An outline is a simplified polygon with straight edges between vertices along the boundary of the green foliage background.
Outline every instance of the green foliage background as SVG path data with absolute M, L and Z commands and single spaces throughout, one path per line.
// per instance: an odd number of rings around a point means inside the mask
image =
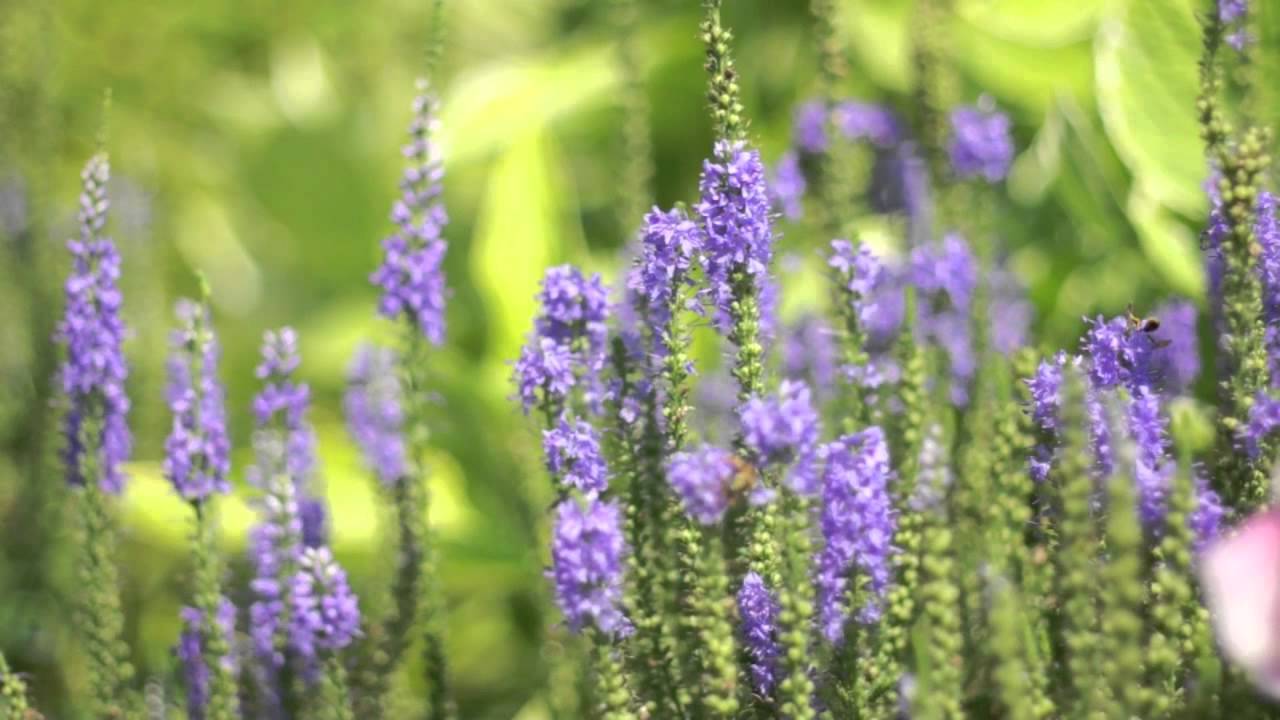
M 124 511 L 123 573 L 129 632 L 144 677 L 172 673 L 178 607 L 185 595 L 187 515 L 158 474 L 164 432 L 163 359 L 172 299 L 196 291 L 193 270 L 202 269 L 212 283 L 234 423 L 237 500 L 222 504 L 227 549 L 243 579 L 248 413 L 258 341 L 264 329 L 290 323 L 299 329 L 339 554 L 360 588 L 374 587 L 389 570 L 375 493 L 342 424 L 340 402 L 346 364 L 359 340 L 386 336 L 369 283 L 397 180 L 414 79 L 427 35 L 428 2 L 305 0 L 8 0 L 0 10 L 0 208 L 24 207 L 25 229 L 0 225 L 0 383 L 0 647 L 29 678 L 50 717 L 67 717 L 82 674 L 67 619 L 73 593 L 49 384 L 58 360 L 48 338 L 61 307 L 62 242 L 73 230 L 78 174 L 102 122 L 101 93 L 112 88 L 108 143 L 113 162 L 113 232 L 123 252 L 136 449 Z M 533 432 L 509 400 L 508 371 L 534 310 L 532 299 L 544 266 L 570 260 L 613 275 L 626 232 L 612 214 L 621 168 L 619 81 L 610 3 L 579 0 L 470 0 L 448 3 L 442 88 L 450 278 L 449 343 L 435 358 L 439 405 L 433 485 L 448 607 L 448 648 L 464 718 L 546 718 L 545 628 L 558 620 L 546 607 L 541 517 L 550 500 Z M 1057 347 L 1074 342 L 1082 314 L 1148 305 L 1174 292 L 1202 299 L 1204 284 L 1196 238 L 1207 208 L 1201 184 L 1206 173 L 1194 117 L 1198 28 L 1187 0 L 958 0 L 946 36 L 968 100 L 985 91 L 1014 117 L 1019 151 L 1001 224 L 1012 264 L 1036 302 L 1040 337 Z M 691 200 L 712 133 L 704 111 L 697 1 L 652 0 L 641 4 L 640 46 L 652 116 L 657 201 Z M 753 135 L 772 161 L 789 143 L 791 109 L 815 87 L 815 52 L 806 2 L 729 0 L 724 20 L 738 35 L 736 51 Z M 909 60 L 910 4 L 901 0 L 848 0 L 842 3 L 852 62 L 849 94 L 905 106 L 913 81 Z M 1263 47 L 1280 46 L 1280 1 L 1258 2 Z M 783 225 L 790 251 L 810 256 L 821 240 L 805 227 Z M 1276 119 L 1275 82 L 1263 82 L 1254 112 Z M 1275 52 L 1258 56 L 1252 72 L 1280 69 Z

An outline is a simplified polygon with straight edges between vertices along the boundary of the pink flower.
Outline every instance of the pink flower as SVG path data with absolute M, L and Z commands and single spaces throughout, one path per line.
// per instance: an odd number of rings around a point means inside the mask
M 1261 691 L 1280 699 L 1280 507 L 1255 514 L 1234 533 L 1225 535 L 1207 548 L 1203 556 L 1200 571 L 1220 645 L 1228 658 L 1243 667 Z

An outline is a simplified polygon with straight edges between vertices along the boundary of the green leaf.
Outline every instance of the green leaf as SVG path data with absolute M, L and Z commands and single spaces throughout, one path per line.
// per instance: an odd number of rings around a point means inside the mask
M 1186 215 L 1203 214 L 1207 203 L 1200 185 L 1206 174 L 1195 111 L 1198 90 L 1197 67 L 1200 34 L 1189 0 L 1144 0 L 1114 3 L 1095 40 L 1096 85 L 1099 108 L 1108 137 L 1127 166 L 1155 202 Z
M 970 0 L 957 4 L 957 13 L 967 21 L 996 37 L 1018 44 L 1043 47 L 1056 47 L 1088 39 L 1092 34 L 1107 0 L 1039 0 L 1033 3 L 1022 0 Z
M 1135 184 L 1130 193 L 1127 205 L 1127 212 L 1137 232 L 1142 250 L 1152 266 L 1172 290 L 1198 300 L 1204 298 L 1205 284 L 1203 264 L 1197 239 L 1183 223 L 1169 213 L 1153 198 L 1144 184 L 1140 182 Z

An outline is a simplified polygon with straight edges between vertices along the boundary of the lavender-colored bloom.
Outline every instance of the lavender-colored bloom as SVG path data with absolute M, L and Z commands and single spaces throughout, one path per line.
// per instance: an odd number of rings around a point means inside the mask
M 819 154 L 826 150 L 828 140 L 826 132 L 827 113 L 824 103 L 820 100 L 811 100 L 798 105 L 795 111 L 793 123 L 793 143 L 802 152 L 809 154 Z
M 1211 488 L 1206 477 L 1197 469 L 1194 476 L 1194 507 L 1188 518 L 1188 523 L 1193 535 L 1194 550 L 1198 554 L 1220 535 L 1226 514 L 1226 509 L 1217 493 Z
M 711 299 L 724 315 L 730 316 L 733 296 L 730 280 L 735 271 L 742 270 L 757 280 L 767 274 L 773 251 L 772 214 L 764 168 L 758 152 L 739 142 L 720 141 L 716 143 L 714 159 L 705 160 L 699 186 L 701 197 L 696 209 L 705 233 L 703 262 Z
M 1157 533 L 1161 528 L 1167 511 L 1167 501 L 1173 464 L 1165 460 L 1167 440 L 1164 420 L 1161 415 L 1159 396 L 1147 387 L 1139 387 L 1129 399 L 1127 410 L 1129 432 L 1136 450 L 1134 475 L 1137 489 L 1139 516 L 1145 527 Z
M 345 572 L 337 563 L 327 547 L 308 548 L 300 558 L 299 569 L 291 581 L 291 596 L 292 606 L 290 634 L 291 645 L 302 658 L 313 658 L 320 651 L 335 651 L 346 647 L 360 632 L 360 612 L 356 596 L 350 589 Z
M 856 250 L 851 243 L 845 240 L 837 239 L 830 242 L 831 252 L 827 265 L 836 271 L 844 288 L 849 292 L 851 304 L 860 327 L 865 327 L 882 321 L 877 316 L 885 314 L 881 303 L 877 301 L 878 295 L 889 279 L 888 273 L 880 259 L 866 245 L 859 245 Z
M 317 548 L 327 545 L 329 541 L 328 512 L 323 500 L 313 496 L 300 496 L 298 502 L 298 511 L 301 530 L 301 540 L 304 548 Z
M 534 320 L 537 335 L 573 347 L 581 343 L 587 347 L 579 360 L 588 368 L 597 370 L 603 363 L 607 335 L 608 293 L 599 274 L 588 276 L 572 265 L 561 265 L 547 269 L 538 298 L 541 314 Z
M 574 372 L 574 356 L 569 348 L 551 339 L 534 336 L 522 349 L 521 354 L 514 367 L 514 377 L 523 409 L 526 414 L 535 407 L 543 403 L 552 407 L 560 406 L 578 381 Z
M 816 578 L 818 624 L 825 638 L 833 644 L 840 643 L 850 610 L 846 605 L 851 574 L 857 572 L 863 576 L 871 596 L 859 612 L 859 622 L 874 623 L 880 618 L 882 600 L 887 592 L 892 575 L 890 565 L 891 541 L 897 525 L 888 486 L 891 475 L 888 447 L 880 427 L 874 427 L 823 446 L 817 454 L 824 461 L 820 518 L 823 546 L 817 558 Z
M 82 173 L 83 190 L 80 196 L 79 237 L 66 243 L 73 257 L 72 271 L 64 285 L 65 299 L 64 316 L 57 329 L 56 338 L 66 350 L 60 373 L 61 387 L 69 405 L 63 420 L 64 447 L 63 456 L 70 485 L 83 485 L 91 479 L 104 491 L 117 494 L 123 491 L 125 477 L 120 467 L 131 451 L 131 435 L 126 421 L 130 403 L 124 386 L 128 371 L 122 348 L 126 330 L 120 312 L 123 297 L 118 287 L 121 260 L 113 242 L 104 235 L 109 204 L 105 191 L 110 169 L 105 153 L 92 156 Z M 85 478 L 83 464 L 85 455 L 97 457 L 97 478 Z M 86 437 L 88 427 L 97 437 Z
M 1066 353 L 1060 351 L 1050 360 L 1042 360 L 1037 368 L 1035 375 L 1027 381 L 1032 397 L 1032 417 L 1037 426 L 1049 432 L 1056 432 L 1058 428 L 1058 416 L 1061 399 L 1061 387 L 1063 379 L 1063 369 L 1067 361 Z
M 701 250 L 703 239 L 701 228 L 680 209 L 665 212 L 655 207 L 646 217 L 639 251 L 627 279 L 627 288 L 637 302 L 643 305 L 649 326 L 654 334 L 655 351 L 664 355 L 666 343 L 665 333 L 670 324 L 680 290 L 691 283 L 690 272 L 693 257 Z
M 433 137 L 438 129 L 438 103 L 424 80 L 420 80 L 413 104 L 414 117 L 410 126 L 410 142 L 403 149 L 406 167 L 400 183 L 401 197 L 393 207 L 391 218 L 398 230 L 383 241 L 384 263 L 371 275 L 371 282 L 383 290 L 378 312 L 393 320 L 403 315 L 415 324 L 430 342 L 437 345 L 443 342 L 445 331 L 444 307 L 448 293 L 442 267 L 447 245 L 442 236 L 448 218 L 442 202 L 443 164 Z
M 187 717 L 191 720 L 204 720 L 210 697 L 211 672 L 205 661 L 203 653 L 203 613 L 195 607 L 184 607 L 180 612 L 183 628 L 176 649 L 176 655 L 182 666 L 187 695 Z M 236 609 L 233 603 L 224 596 L 219 606 L 216 621 L 228 647 L 232 647 L 235 624 Z M 236 662 L 234 653 L 229 653 L 221 659 L 224 668 L 230 672 L 235 673 Z
M 837 376 L 838 352 L 832 330 L 820 315 L 813 313 L 805 313 L 787 327 L 781 348 L 784 373 L 790 380 L 805 381 L 820 391 L 833 387 Z
M 623 591 L 625 564 L 629 551 L 622 532 L 622 516 L 617 504 L 589 498 L 584 504 L 571 498 L 560 502 L 556 509 L 552 540 L 552 565 L 548 573 L 554 584 L 556 599 L 569 627 L 576 633 L 590 626 L 608 635 L 623 636 L 632 632 L 631 624 L 623 613 Z
M 752 571 L 747 573 L 737 594 L 737 601 L 741 622 L 740 629 L 745 650 L 748 656 L 753 688 L 760 696 L 769 697 L 775 685 L 781 651 L 776 637 L 779 605 L 759 573 Z
M 910 280 L 923 294 L 916 328 L 921 338 L 936 343 L 946 353 L 951 377 L 950 395 L 953 403 L 962 407 L 967 405 L 969 385 L 976 371 L 977 360 L 973 346 L 970 310 L 977 281 L 977 263 L 966 241 L 958 233 L 948 233 L 939 246 L 920 246 L 913 251 L 909 271 Z
M 1010 272 L 997 268 L 990 275 L 991 300 L 989 308 L 989 335 L 992 348 L 998 353 L 1008 356 L 1027 344 L 1033 312 L 1032 304 L 1027 300 L 1025 289 Z
M 392 487 L 404 477 L 406 468 L 401 386 L 399 378 L 397 355 L 392 349 L 363 344 L 357 351 L 348 374 L 348 386 L 343 403 L 348 428 L 363 453 L 366 464 L 372 469 L 383 485 Z
M 1107 389 L 1121 385 L 1133 391 L 1142 386 L 1154 386 L 1153 356 L 1156 345 L 1145 333 L 1135 331 L 1125 317 L 1117 317 L 1108 321 L 1099 315 L 1095 320 L 1084 319 L 1091 326 L 1082 342 L 1082 349 L 1090 361 L 1089 375 L 1092 385 L 1099 389 Z
M 1009 118 L 1003 113 L 974 106 L 965 106 L 953 110 L 950 117 L 952 135 L 949 146 L 950 161 L 954 172 L 961 178 L 982 177 L 993 183 L 1005 178 L 1013 159 L 1014 151 Z
M 166 439 L 163 472 L 180 496 L 189 501 L 201 502 L 214 492 L 226 493 L 231 490 L 227 477 L 230 467 L 230 442 L 227 434 L 224 389 L 217 377 L 219 350 L 207 306 L 183 299 L 176 308 L 180 326 L 172 335 L 173 350 L 168 363 L 169 382 L 167 396 L 173 419 L 170 433 Z M 198 377 L 193 376 L 198 366 Z
M 1218 0 L 1218 11 L 1219 19 L 1228 31 L 1225 38 L 1228 45 L 1234 49 L 1241 52 L 1252 39 L 1246 29 L 1248 11 L 1249 9 L 1247 0 Z
M 1280 400 L 1263 393 L 1259 393 L 1249 410 L 1247 423 L 1239 430 L 1239 438 L 1250 458 L 1257 459 L 1260 454 L 1263 441 L 1280 426 Z
M 1088 425 L 1091 451 L 1093 455 L 1095 477 L 1108 478 L 1114 469 L 1114 450 L 1111 426 L 1105 408 L 1097 390 L 1091 387 L 1086 388 L 1085 399 L 1086 420 Z
M 263 381 L 262 390 L 253 398 L 252 405 L 258 431 L 277 434 L 285 446 L 285 469 L 297 488 L 300 500 L 309 496 L 312 478 L 315 472 L 315 434 L 306 416 L 310 401 L 310 390 L 308 384 L 295 381 L 294 375 L 300 364 L 296 331 L 286 326 L 277 331 L 265 332 L 261 351 L 263 359 L 256 370 L 257 377 Z
M 722 520 L 732 500 L 732 485 L 737 469 L 734 455 L 728 451 L 714 446 L 704 445 L 695 450 L 680 452 L 673 455 L 668 463 L 666 476 L 688 516 L 703 525 L 714 525 Z
M 1248 11 L 1248 4 L 1247 0 L 1217 0 L 1219 19 L 1224 23 L 1232 23 L 1245 17 Z
M 250 559 L 254 572 L 250 585 L 254 598 L 249 610 L 251 636 L 256 654 L 267 668 L 280 668 L 284 662 L 284 629 L 281 624 L 287 601 L 288 581 L 302 553 L 302 524 L 295 487 L 286 475 L 269 476 L 264 487 L 265 493 L 258 502 L 262 520 L 250 531 L 249 542 Z M 281 450 L 262 447 L 258 450 L 263 455 L 279 454 Z M 274 459 L 264 461 L 273 464 L 281 461 Z
M 1153 374 L 1160 382 L 1162 390 L 1170 394 L 1182 394 L 1193 384 L 1200 372 L 1200 359 L 1197 329 L 1197 310 L 1193 303 L 1186 301 L 1176 301 L 1167 303 L 1156 310 L 1155 315 L 1161 322 L 1159 330 L 1152 334 L 1157 346 L 1153 358 Z
M 833 121 L 836 128 L 849 140 L 865 140 L 882 149 L 891 148 L 899 142 L 903 134 L 900 123 L 892 111 L 885 107 L 877 104 L 855 101 L 846 101 L 838 104 L 833 111 Z
M 815 449 L 820 431 L 820 418 L 812 403 L 810 389 L 803 383 L 784 379 L 777 396 L 768 398 L 752 397 L 738 411 L 744 443 L 760 465 L 783 465 L 805 457 Z M 794 490 L 802 494 L 812 494 L 818 490 L 810 485 L 809 478 L 793 477 Z
M 563 486 L 574 488 L 590 496 L 601 494 L 607 489 L 609 475 L 605 460 L 601 452 L 598 435 L 594 427 L 585 421 L 561 418 L 557 427 L 543 431 L 543 444 L 546 464 L 549 472 Z
M 807 182 L 800 163 L 799 155 L 794 151 L 787 151 L 778 160 L 774 167 L 770 185 L 771 193 L 775 206 L 787 219 L 795 221 L 803 218 L 803 199 L 807 189 Z

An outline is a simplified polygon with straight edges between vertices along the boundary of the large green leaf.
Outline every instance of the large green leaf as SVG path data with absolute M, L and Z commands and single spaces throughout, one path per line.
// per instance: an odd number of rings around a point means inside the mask
M 1198 90 L 1197 61 L 1199 50 L 1199 31 L 1189 0 L 1139 0 L 1113 3 L 1095 39 L 1096 84 L 1099 108 L 1108 136 L 1129 169 L 1143 185 L 1150 198 L 1167 207 L 1188 215 L 1202 213 L 1206 202 L 1200 184 L 1206 173 L 1200 145 L 1195 109 Z
M 975 26 L 980 27 L 992 35 L 1014 43 L 1044 47 L 1056 47 L 1087 39 L 1095 29 L 1099 14 L 1108 0 L 1038 0 L 1031 2 L 1024 0 L 968 0 L 957 4 L 957 13 Z

